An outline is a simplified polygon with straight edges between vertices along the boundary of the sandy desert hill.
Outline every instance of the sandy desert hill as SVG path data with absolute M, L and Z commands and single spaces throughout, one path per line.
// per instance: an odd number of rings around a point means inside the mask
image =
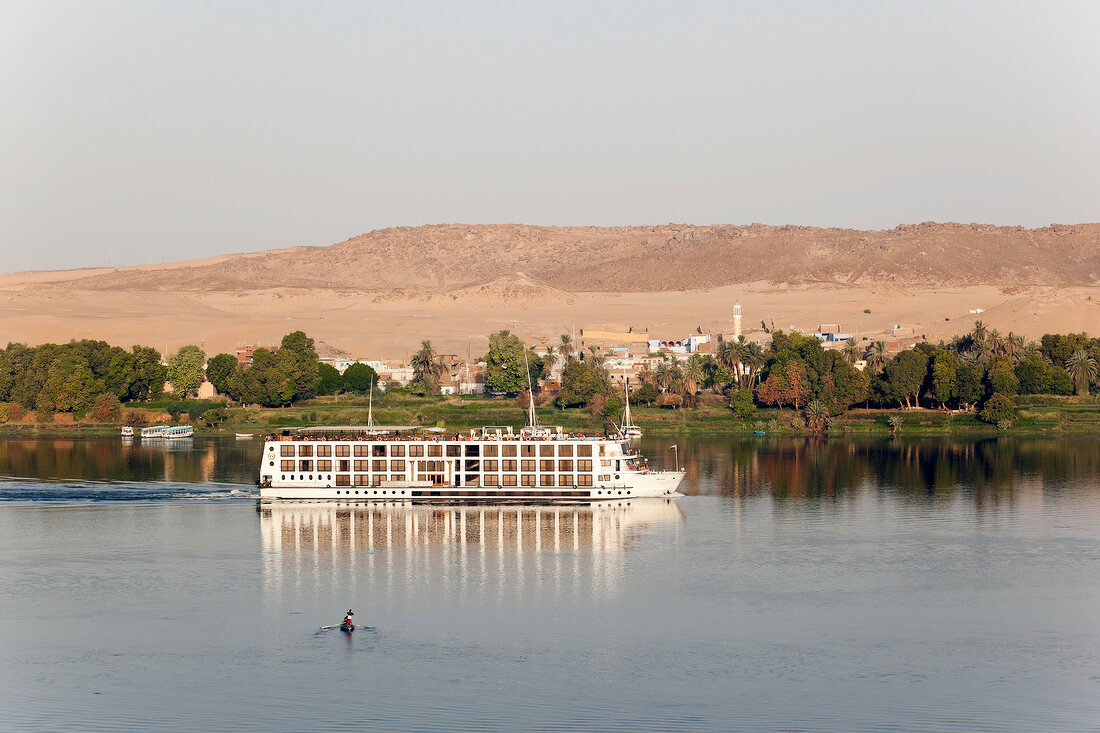
M 326 247 L 298 247 L 185 262 L 123 268 L 0 275 L 0 339 L 32 342 L 95 336 L 117 343 L 152 343 L 167 348 L 201 340 L 211 353 L 245 342 L 276 342 L 282 334 L 297 327 L 345 352 L 397 357 L 426 337 L 447 350 L 464 351 L 499 327 L 511 328 L 532 341 L 555 339 L 558 333 L 582 326 L 632 327 L 673 334 L 686 329 L 729 331 L 731 302 L 742 301 L 748 326 L 763 320 L 781 327 L 811 328 L 822 322 L 841 322 L 845 329 L 878 337 L 900 322 L 926 337 L 963 331 L 968 309 L 983 307 L 986 322 L 1035 337 L 1049 330 L 1100 330 L 1100 302 L 1091 298 L 1100 284 L 1100 224 L 1054 225 L 1042 229 L 926 223 L 877 232 L 790 226 L 718 226 L 552 227 L 451 224 L 378 230 Z

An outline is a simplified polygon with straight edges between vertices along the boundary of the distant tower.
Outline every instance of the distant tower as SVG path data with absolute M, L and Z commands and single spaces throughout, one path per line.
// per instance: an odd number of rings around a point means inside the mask
M 741 306 L 739 302 L 735 303 L 733 315 L 734 323 L 734 338 L 737 339 L 742 335 L 742 325 L 741 327 L 742 315 Z

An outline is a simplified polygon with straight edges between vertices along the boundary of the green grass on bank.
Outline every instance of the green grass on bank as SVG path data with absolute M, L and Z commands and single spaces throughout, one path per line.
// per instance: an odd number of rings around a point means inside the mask
M 892 433 L 891 417 L 901 419 L 901 434 L 1100 434 L 1100 399 L 1093 397 L 1019 397 L 1012 427 L 1005 431 L 982 421 L 974 414 L 955 414 L 940 410 L 855 409 L 831 419 L 828 431 L 831 435 Z M 463 430 L 488 425 L 523 425 L 526 409 L 514 399 L 471 396 L 443 396 L 421 397 L 397 393 L 378 397 L 373 406 L 374 424 L 439 426 L 452 430 Z M 633 408 L 633 420 L 649 434 L 749 434 L 761 430 L 771 434 L 803 434 L 807 432 L 801 413 L 790 409 L 759 409 L 751 419 L 739 420 L 724 402 L 677 409 L 650 407 Z M 199 433 L 234 432 L 264 432 L 282 427 L 320 425 L 364 425 L 368 419 L 367 399 L 343 396 L 313 399 L 287 408 L 228 407 L 229 420 L 218 429 L 200 427 L 196 414 L 188 417 Z M 50 423 L 21 423 L 0 425 L 0 433 L 28 433 L 70 435 L 117 435 L 118 424 L 66 421 Z M 583 409 L 564 410 L 547 406 L 536 408 L 540 422 L 574 432 L 601 433 L 610 426 L 602 416 Z M 124 414 L 131 411 L 148 415 L 147 424 L 162 421 L 169 403 L 125 406 Z

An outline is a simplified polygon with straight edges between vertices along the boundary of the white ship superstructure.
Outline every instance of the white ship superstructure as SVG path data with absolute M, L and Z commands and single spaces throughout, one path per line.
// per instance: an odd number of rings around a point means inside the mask
M 600 501 L 612 499 L 676 496 L 684 473 L 650 470 L 647 461 L 622 438 L 568 435 L 559 428 L 528 427 L 515 434 L 510 427 L 487 427 L 460 434 L 446 435 L 424 431 L 416 426 L 374 426 L 288 429 L 265 440 L 259 479 L 261 500 L 367 501 L 510 502 Z

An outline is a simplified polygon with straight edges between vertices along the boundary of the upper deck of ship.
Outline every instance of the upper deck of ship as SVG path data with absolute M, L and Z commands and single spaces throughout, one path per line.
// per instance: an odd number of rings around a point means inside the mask
M 621 436 L 608 435 L 596 436 L 565 432 L 561 426 L 550 426 L 522 427 L 517 434 L 511 426 L 487 426 L 471 429 L 465 432 L 453 432 L 437 427 L 411 426 L 312 426 L 314 427 L 285 428 L 268 436 L 267 441 L 291 442 L 312 441 L 323 442 L 453 442 L 547 441 L 558 442 L 622 442 Z

